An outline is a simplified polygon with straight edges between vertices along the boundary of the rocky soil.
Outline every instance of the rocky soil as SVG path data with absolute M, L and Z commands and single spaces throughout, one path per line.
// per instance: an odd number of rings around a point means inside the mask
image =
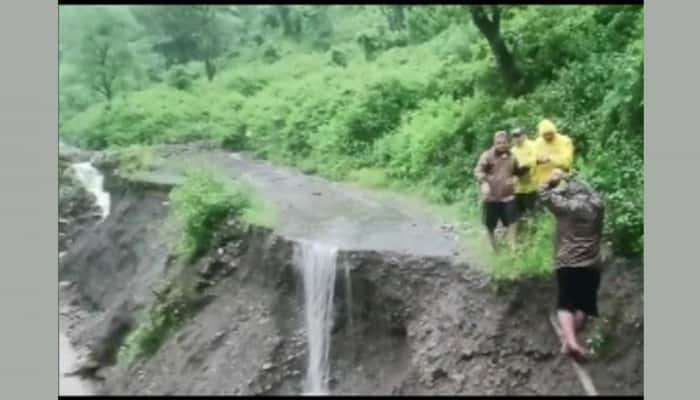
M 300 394 L 307 357 L 302 306 L 303 295 L 299 272 L 291 261 L 296 238 L 285 230 L 251 227 L 241 232 L 234 221 L 221 233 L 220 244 L 191 268 L 202 303 L 196 315 L 163 345 L 153 357 L 128 369 L 116 362 L 115 356 L 127 333 L 139 323 L 143 310 L 157 298 L 155 291 L 174 265 L 170 247 L 176 233 L 168 223 L 167 185 L 140 184 L 106 177 L 113 203 L 111 215 L 101 223 L 82 223 L 94 220 L 89 200 L 76 189 L 62 200 L 64 253 L 60 260 L 61 326 L 76 347 L 86 351 L 85 375 L 101 378 L 95 382 L 98 391 L 105 394 L 211 394 Z M 552 281 L 519 283 L 495 288 L 485 276 L 450 256 L 449 246 L 436 245 L 446 252 L 403 252 L 392 243 L 376 249 L 353 246 L 339 253 L 331 354 L 331 392 L 342 394 L 459 394 L 564 395 L 585 394 L 570 365 L 557 355 L 558 343 L 547 318 L 553 307 L 555 289 Z M 643 285 L 641 268 L 616 261 L 606 267 L 601 288 L 601 311 L 609 323 L 606 342 L 611 344 L 603 357 L 586 365 L 600 394 L 640 395 L 643 391 Z M 238 162 L 236 174 L 265 175 L 262 165 Z M 355 212 L 366 206 L 369 214 L 382 212 L 386 203 L 373 208 L 355 195 Z M 383 220 L 382 226 L 405 223 L 399 210 L 395 216 Z M 338 186 L 328 184 L 323 193 L 341 192 Z M 334 208 L 327 203 L 319 205 L 322 212 Z M 284 181 L 277 169 L 267 173 Z M 354 196 L 336 196 L 344 202 Z M 295 175 L 296 185 L 304 180 Z

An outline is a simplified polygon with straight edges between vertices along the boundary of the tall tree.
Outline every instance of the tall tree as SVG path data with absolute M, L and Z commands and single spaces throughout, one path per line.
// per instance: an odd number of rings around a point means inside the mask
M 137 20 L 155 37 L 156 44 L 153 48 L 166 58 L 168 66 L 187 62 L 193 60 L 203 61 L 205 65 L 205 71 L 209 80 L 213 79 L 216 73 L 215 60 L 224 53 L 235 34 L 234 30 L 239 27 L 240 19 L 232 9 L 228 6 L 194 5 L 196 6 L 163 6 L 133 7 L 132 11 Z
M 514 56 L 508 48 L 501 34 L 500 25 L 501 9 L 497 6 L 472 5 L 470 9 L 472 20 L 482 34 L 486 39 L 496 60 L 499 71 L 508 89 L 512 95 L 517 96 L 524 93 L 526 84 L 524 75 L 517 65 Z
M 92 23 L 82 41 L 80 54 L 81 58 L 80 66 L 81 71 L 92 90 L 105 98 L 109 104 L 114 97 L 120 80 L 124 75 L 132 60 L 131 55 L 126 45 L 126 31 L 124 23 L 108 14 L 103 14 L 98 21 Z
M 380 8 L 387 21 L 390 30 L 394 31 L 398 31 L 402 30 L 406 28 L 405 19 L 405 10 L 411 6 L 405 5 L 389 5 L 387 6 L 381 6 Z

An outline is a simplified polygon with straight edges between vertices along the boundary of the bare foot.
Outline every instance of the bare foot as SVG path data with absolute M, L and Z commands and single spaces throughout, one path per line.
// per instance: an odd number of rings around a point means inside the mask
M 560 353 L 563 355 L 567 355 L 568 353 L 568 346 L 564 343 L 561 344 Z
M 566 344 L 563 347 L 563 353 L 568 356 L 573 358 L 576 362 L 582 363 L 586 361 L 586 351 L 578 345 L 573 346 Z

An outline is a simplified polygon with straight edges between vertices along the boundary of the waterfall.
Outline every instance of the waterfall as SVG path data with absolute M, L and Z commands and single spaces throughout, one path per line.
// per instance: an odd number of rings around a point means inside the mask
M 78 179 L 87 190 L 95 196 L 97 203 L 101 210 L 103 219 L 109 215 L 110 209 L 110 194 L 104 191 L 103 186 L 104 176 L 89 162 L 80 162 L 72 165 Z
M 304 291 L 304 305 L 308 351 L 308 364 L 304 392 L 311 395 L 328 394 L 330 341 L 333 318 L 333 300 L 335 284 L 337 263 L 337 249 L 316 243 L 302 241 L 296 249 L 296 263 L 302 275 Z

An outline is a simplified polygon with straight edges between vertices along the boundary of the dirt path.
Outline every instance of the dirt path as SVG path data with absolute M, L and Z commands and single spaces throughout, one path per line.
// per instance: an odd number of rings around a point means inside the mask
M 280 220 L 276 230 L 286 237 L 307 239 L 336 245 L 344 249 L 363 250 L 386 250 L 417 255 L 452 256 L 456 254 L 458 246 L 453 235 L 440 228 L 440 223 L 437 218 L 397 197 L 388 195 L 381 195 L 342 183 L 330 182 L 319 177 L 306 175 L 296 170 L 253 159 L 245 154 L 224 152 L 219 150 L 187 150 L 169 155 L 164 166 L 150 174 L 153 179 L 168 180 L 177 180 L 184 164 L 204 166 L 218 170 L 230 177 L 239 179 L 254 187 L 260 196 L 271 202 L 278 208 Z

